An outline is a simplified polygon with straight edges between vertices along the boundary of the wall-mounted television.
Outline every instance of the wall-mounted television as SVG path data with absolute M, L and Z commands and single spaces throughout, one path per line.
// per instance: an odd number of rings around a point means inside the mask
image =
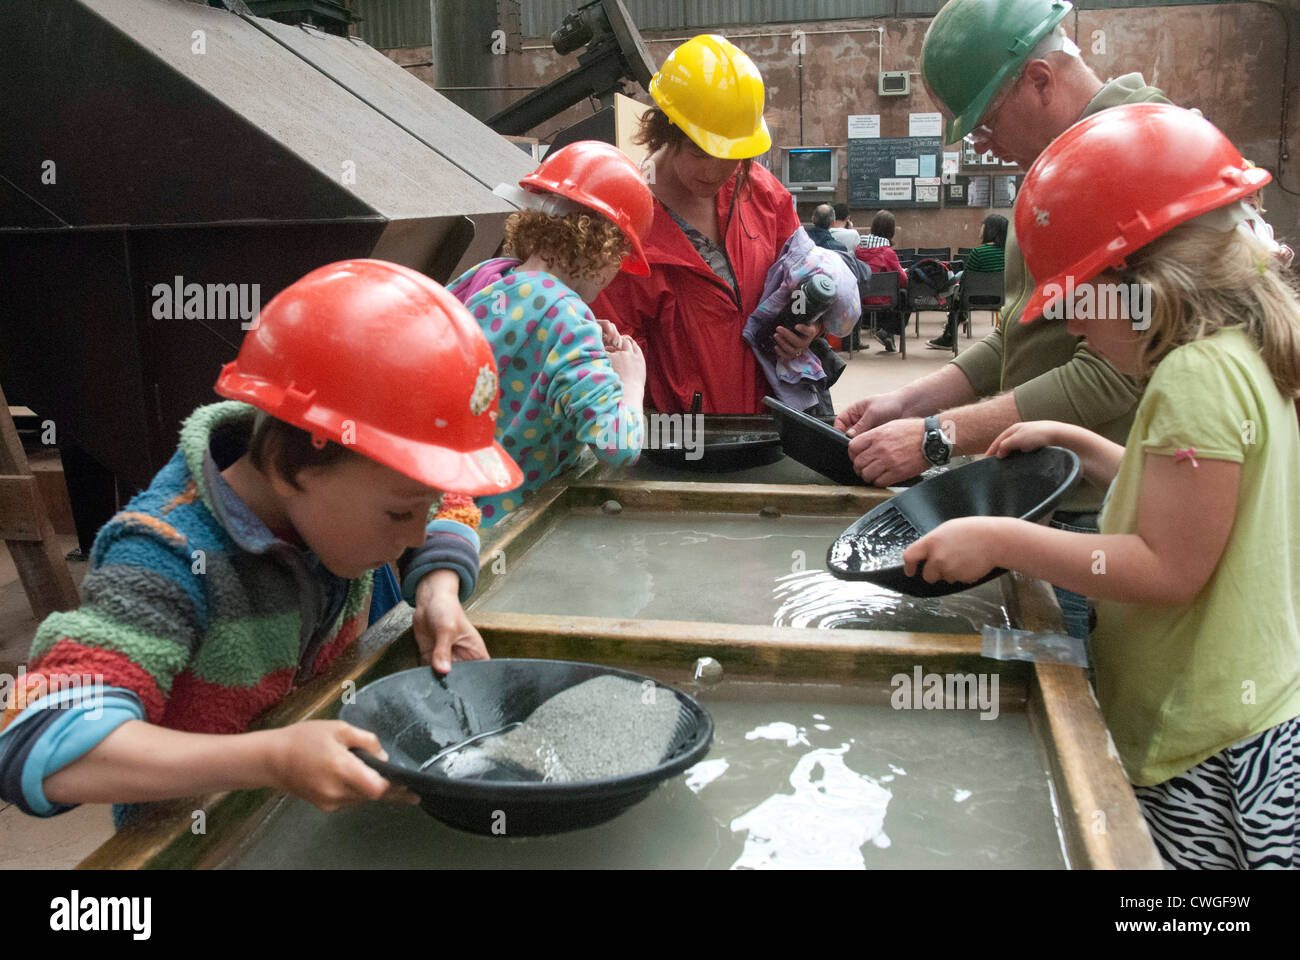
M 839 181 L 837 150 L 832 147 L 792 147 L 785 150 L 782 167 L 782 182 L 794 195 L 803 192 L 834 192 Z

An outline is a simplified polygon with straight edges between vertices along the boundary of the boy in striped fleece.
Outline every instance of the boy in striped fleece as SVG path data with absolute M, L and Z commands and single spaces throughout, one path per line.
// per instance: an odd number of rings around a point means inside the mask
M 98 533 L 78 610 L 50 615 L 36 632 L 28 673 L 0 716 L 0 797 L 37 816 L 54 816 L 81 802 L 144 802 L 232 789 L 271 787 L 296 794 L 325 809 L 386 797 L 413 801 L 350 753 L 353 746 L 384 756 L 376 736 L 338 721 L 312 721 L 247 733 L 254 720 L 303 682 L 325 670 L 365 627 L 375 568 L 400 559 L 404 597 L 416 606 L 415 631 L 424 657 L 445 673 L 453 659 L 483 659 L 488 654 L 459 604 L 474 588 L 478 567 L 477 512 L 466 497 L 500 492 L 520 483 L 519 471 L 493 440 L 497 390 L 493 356 L 477 326 L 456 300 L 422 274 L 392 264 L 365 260 L 331 264 L 308 275 L 273 298 L 216 385 L 232 401 L 198 408 L 182 426 L 179 450 L 153 481 Z M 61 689 L 62 676 L 100 678 L 93 697 L 83 688 Z

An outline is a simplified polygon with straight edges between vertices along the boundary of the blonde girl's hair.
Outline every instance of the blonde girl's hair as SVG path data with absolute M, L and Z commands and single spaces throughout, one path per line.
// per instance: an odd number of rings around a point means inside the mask
M 535 210 L 521 210 L 507 218 L 505 233 L 505 253 L 524 261 L 537 254 L 552 267 L 573 276 L 596 280 L 607 267 L 621 262 L 631 249 L 631 245 L 618 226 L 599 214 L 578 212 L 562 216 L 551 216 Z
M 1150 328 L 1145 332 L 1138 368 L 1139 380 L 1147 381 L 1160 361 L 1176 347 L 1212 336 L 1222 329 L 1239 325 L 1256 345 L 1279 391 L 1287 398 L 1300 397 L 1300 296 L 1293 276 L 1283 270 L 1260 241 L 1244 230 L 1217 231 L 1198 226 L 1178 226 L 1129 256 L 1126 268 L 1119 273 L 1123 282 L 1149 285 Z

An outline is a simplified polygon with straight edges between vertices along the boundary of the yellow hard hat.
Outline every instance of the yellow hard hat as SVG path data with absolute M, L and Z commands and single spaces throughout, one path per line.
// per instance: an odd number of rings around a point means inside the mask
M 761 75 L 748 56 L 724 37 L 717 35 L 699 35 L 683 43 L 670 54 L 652 80 L 648 92 L 673 123 L 684 131 L 694 143 L 711 156 L 726 159 L 745 159 L 761 155 L 771 147 L 771 137 L 763 116 L 765 96 Z

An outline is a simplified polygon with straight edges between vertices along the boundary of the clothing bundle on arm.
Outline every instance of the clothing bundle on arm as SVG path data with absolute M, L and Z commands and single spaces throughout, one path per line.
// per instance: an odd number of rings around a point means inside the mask
M 836 296 L 820 319 L 828 334 L 839 337 L 848 336 L 860 318 L 861 306 L 856 278 L 836 252 L 815 245 L 804 228 L 798 228 L 788 239 L 781 253 L 767 275 L 761 302 L 746 322 L 743 335 L 756 356 L 774 395 L 783 402 L 797 410 L 805 410 L 818 402 L 816 383 L 827 378 L 819 360 L 809 349 L 788 361 L 778 360 L 771 342 L 778 317 L 789 306 L 796 291 L 807 278 L 820 274 L 830 277 L 835 286 Z
M 199 408 L 182 426 L 179 450 L 148 487 L 102 528 L 96 539 L 78 610 L 52 614 L 37 629 L 24 689 L 14 690 L 0 722 L 0 796 L 30 813 L 49 816 L 70 808 L 48 802 L 41 789 L 43 779 L 91 750 L 123 722 L 135 719 L 185 732 L 238 734 L 299 684 L 325 670 L 364 629 L 371 596 L 372 573 L 347 581 L 329 572 L 313 554 L 272 534 L 226 482 L 220 472 L 246 452 L 257 410 L 241 402 L 223 402 Z M 423 570 L 454 569 L 461 575 L 461 596 L 471 593 L 477 576 L 477 510 L 453 500 L 449 514 L 435 517 L 419 559 Z M 91 678 L 105 686 L 104 710 L 94 697 L 62 695 L 41 700 L 42 693 L 59 688 L 65 677 Z
M 515 271 L 518 260 L 495 260 L 471 269 L 448 288 L 462 300 L 482 329 L 496 355 L 501 386 L 501 407 L 496 436 L 525 474 L 524 484 L 518 489 L 478 500 L 485 526 L 489 528 L 522 503 L 526 496 L 573 463 L 585 444 L 590 445 L 598 458 L 613 464 L 630 464 L 638 459 L 644 438 L 643 419 L 638 409 L 625 398 L 623 386 L 604 349 L 601 331 L 589 307 L 574 290 L 544 271 Z

